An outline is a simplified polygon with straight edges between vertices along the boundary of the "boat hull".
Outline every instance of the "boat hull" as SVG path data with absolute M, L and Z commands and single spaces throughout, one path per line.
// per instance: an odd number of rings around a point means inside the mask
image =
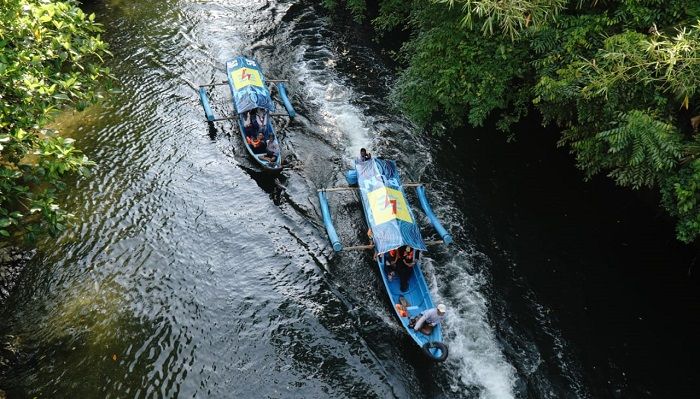
M 376 263 L 394 312 L 403 327 L 416 344 L 423 349 L 427 344 L 442 343 L 442 328 L 439 324 L 434 327 L 429 335 L 424 334 L 409 327 L 409 323 L 412 318 L 417 318 L 425 311 L 434 307 L 430 292 L 423 274 L 421 267 L 420 262 L 416 262 L 412 269 L 408 282 L 408 291 L 402 292 L 400 288 L 400 279 L 398 275 L 391 278 L 385 268 L 385 261 L 383 256 L 379 256 Z M 446 349 L 440 349 L 434 348 L 428 350 L 427 355 L 436 360 L 446 357 Z M 396 305 L 405 306 L 406 313 L 403 314 Z
M 245 148 L 252 159 L 261 167 L 263 171 L 274 173 L 280 172 L 283 168 L 281 164 L 282 158 L 281 149 L 280 151 L 275 162 L 270 162 L 261 158 L 266 153 L 256 154 L 253 149 L 247 142 L 245 133 L 244 120 L 242 115 L 239 115 L 238 120 L 238 125 L 241 139 Z M 281 146 L 276 136 L 274 127 L 271 120 L 268 123 L 269 136 L 279 145 L 277 146 L 281 148 Z
M 283 169 L 281 164 L 282 160 L 281 146 L 276 135 L 272 118 L 268 116 L 265 139 L 271 139 L 276 142 L 280 150 L 275 161 L 271 162 L 263 157 L 266 153 L 255 153 L 254 149 L 246 141 L 246 130 L 244 126 L 245 113 L 260 108 L 264 109 L 268 112 L 274 111 L 275 104 L 270 95 L 264 75 L 259 65 L 255 61 L 239 56 L 226 62 L 227 78 L 232 97 L 232 104 L 237 117 L 241 140 L 249 155 L 263 171 L 277 173 Z

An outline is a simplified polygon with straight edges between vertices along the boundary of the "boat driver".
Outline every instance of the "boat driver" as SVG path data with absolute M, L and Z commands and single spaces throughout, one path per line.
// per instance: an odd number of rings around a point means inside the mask
M 276 162 L 276 161 L 279 156 L 280 152 L 280 148 L 277 142 L 271 137 L 267 142 L 266 155 L 262 156 L 262 158 L 267 160 L 267 161 L 272 163 Z
M 432 308 L 422 313 L 422 314 L 413 327 L 414 331 L 419 332 L 419 331 L 427 335 L 431 334 L 434 327 L 439 324 L 444 320 L 446 313 L 446 306 L 441 303 L 436 308 Z

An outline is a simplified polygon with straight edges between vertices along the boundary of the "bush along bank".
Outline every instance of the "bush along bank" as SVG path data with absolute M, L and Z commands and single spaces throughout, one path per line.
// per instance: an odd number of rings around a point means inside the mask
M 32 241 L 42 234 L 57 234 L 66 229 L 72 215 L 60 206 L 56 199 L 59 191 L 66 189 L 65 178 L 72 173 L 86 173 L 91 163 L 73 144 L 73 140 L 62 137 L 55 131 L 45 127 L 59 111 L 72 108 L 82 109 L 101 97 L 96 89 L 98 81 L 109 74 L 109 70 L 102 66 L 103 57 L 109 54 L 100 36 L 101 28 L 94 20 L 94 15 L 86 15 L 74 0 L 54 1 L 30 0 L 0 0 L 0 241 Z

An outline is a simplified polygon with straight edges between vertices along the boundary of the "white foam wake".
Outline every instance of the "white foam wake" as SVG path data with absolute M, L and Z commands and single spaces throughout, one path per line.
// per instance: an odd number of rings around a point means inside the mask
M 450 299 L 443 299 L 438 291 L 433 288 L 432 294 L 435 300 L 446 303 L 449 309 L 446 324 L 450 354 L 449 361 L 459 373 L 451 384 L 451 389 L 456 392 L 460 391 L 464 385 L 481 388 L 480 397 L 484 399 L 506 399 L 515 397 L 513 391 L 516 379 L 516 370 L 504 357 L 500 346 L 488 321 L 487 301 L 479 289 L 485 285 L 485 278 L 479 274 L 470 274 L 468 266 L 472 260 L 472 256 L 460 250 L 444 267 L 445 272 L 440 278 L 440 291 L 450 292 Z M 428 260 L 425 267 L 428 271 L 433 268 Z M 436 283 L 432 280 L 431 287 L 437 287 Z M 434 281 L 435 273 L 430 273 Z
M 456 394 L 466 387 L 478 387 L 483 399 L 506 399 L 515 397 L 513 392 L 516 379 L 516 371 L 506 360 L 492 328 L 488 322 L 487 300 L 480 291 L 486 280 L 481 275 L 469 273 L 472 257 L 464 252 L 460 252 L 441 268 L 440 291 L 449 292 L 449 298 L 443 300 L 439 292 L 432 292 L 434 300 L 445 302 L 451 309 L 446 322 L 447 342 L 450 346 L 450 369 L 456 370 L 450 387 Z M 299 46 L 294 67 L 298 78 L 308 96 L 305 100 L 317 114 L 307 116 L 320 131 L 315 132 L 344 150 L 347 157 L 354 158 L 363 146 L 371 150 L 374 137 L 370 128 L 376 120 L 359 106 L 353 104 L 356 94 L 334 70 L 336 59 L 340 56 L 321 43 L 317 45 Z M 432 280 L 431 287 L 438 287 L 430 260 L 425 265 Z M 422 159 L 429 159 L 430 154 L 427 150 Z
M 333 139 L 336 143 L 345 148 L 346 155 L 352 158 L 357 156 L 361 147 L 370 147 L 372 138 L 369 127 L 372 123 L 372 117 L 367 115 L 358 107 L 351 104 L 353 98 L 355 94 L 351 88 L 342 82 L 333 69 L 336 55 L 329 51 L 323 51 L 323 68 L 314 68 L 313 64 L 319 63 L 318 59 L 307 61 L 304 56 L 307 47 L 300 47 L 295 66 L 299 81 L 303 82 L 306 92 L 318 113 L 311 118 L 316 122 L 322 136 Z M 314 49 L 315 58 L 319 56 L 319 49 Z

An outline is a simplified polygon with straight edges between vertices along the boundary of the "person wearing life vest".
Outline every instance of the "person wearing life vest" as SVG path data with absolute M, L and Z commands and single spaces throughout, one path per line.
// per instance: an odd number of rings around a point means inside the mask
M 399 259 L 399 253 L 398 249 L 393 249 L 388 252 L 386 256 L 385 271 L 387 273 L 389 281 L 393 280 L 397 270 L 397 263 Z
M 389 251 L 390 262 L 394 264 L 396 264 L 400 258 L 400 255 L 398 247 L 397 249 L 393 249 Z
M 409 246 L 404 246 L 399 249 L 397 264 L 396 269 L 400 279 L 400 288 L 402 292 L 408 291 L 408 283 L 410 278 L 413 273 L 413 267 L 416 262 L 416 254 L 414 250 Z
M 257 154 L 266 153 L 266 143 L 264 137 L 264 135 L 261 131 L 255 139 L 247 135 L 246 139 L 247 143 L 252 147 L 253 152 Z

